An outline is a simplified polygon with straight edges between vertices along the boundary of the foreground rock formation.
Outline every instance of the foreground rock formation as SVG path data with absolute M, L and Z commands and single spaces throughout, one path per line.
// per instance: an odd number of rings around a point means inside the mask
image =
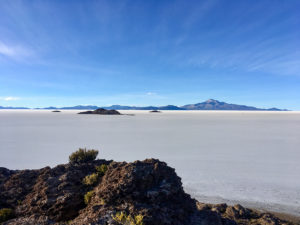
M 77 114 L 92 114 L 107 115 L 121 115 L 121 113 L 116 110 L 108 110 L 101 108 L 97 109 L 93 111 L 90 111 L 80 112 Z
M 193 199 L 183 191 L 181 180 L 176 174 L 173 168 L 168 167 L 166 163 L 153 159 L 147 159 L 143 161 L 137 161 L 132 163 L 97 160 L 81 163 L 71 163 L 57 166 L 53 168 L 47 167 L 37 170 L 23 170 L 17 171 L 0 168 L 0 209 L 7 208 L 12 209 L 14 218 L 7 220 L 3 224 L 91 224 L 165 225 L 220 225 L 253 224 L 269 225 L 284 224 L 293 224 L 293 223 L 281 220 L 271 214 L 254 212 L 239 205 L 231 206 L 224 204 L 213 205 L 200 203 Z M 97 179 L 92 181 L 92 175 L 87 186 L 86 176 L 96 174 Z M 121 219 L 117 215 L 126 215 L 132 219 L 127 221 L 125 216 Z M 106 169 L 99 173 L 99 167 Z M 140 218 L 140 222 L 131 218 Z

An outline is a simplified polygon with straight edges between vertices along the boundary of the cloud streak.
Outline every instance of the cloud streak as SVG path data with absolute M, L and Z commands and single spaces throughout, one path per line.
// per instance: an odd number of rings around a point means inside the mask
M 12 59 L 16 60 L 20 60 L 24 59 L 33 55 L 33 51 L 26 48 L 22 46 L 18 45 L 10 45 L 6 44 L 0 40 L 0 56 L 3 56 Z
M 234 5 L 233 9 L 227 11 L 226 17 L 208 15 L 207 20 L 195 21 L 198 25 L 207 28 L 198 36 L 192 37 L 191 32 L 186 34 L 187 41 L 181 43 L 173 49 L 174 54 L 170 58 L 172 63 L 182 65 L 188 67 L 210 68 L 236 70 L 244 72 L 262 72 L 279 75 L 293 75 L 300 76 L 300 55 L 299 48 L 300 44 L 299 39 L 299 33 L 297 28 L 300 24 L 289 8 L 287 10 L 284 6 L 273 8 L 265 0 L 263 3 L 248 9 L 241 5 Z M 212 27 L 207 21 L 215 20 Z M 273 22 L 280 17 L 280 21 L 276 23 Z M 270 8 L 266 12 L 265 8 Z M 284 17 L 281 16 L 285 13 Z
M 9 96 L 7 97 L 0 97 L 0 100 L 9 101 L 16 101 L 21 99 L 18 97 Z

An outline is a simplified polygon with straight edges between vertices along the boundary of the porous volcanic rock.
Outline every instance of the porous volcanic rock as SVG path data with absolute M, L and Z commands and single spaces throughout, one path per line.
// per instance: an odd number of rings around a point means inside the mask
M 0 170 L 0 177 L 7 177 L 4 179 L 0 179 L 0 208 L 12 208 L 17 217 L 29 217 L 35 214 L 34 218 L 37 218 L 41 216 L 50 220 L 51 221 L 66 221 L 75 217 L 78 215 L 78 211 L 85 206 L 83 196 L 86 192 L 87 188 L 82 182 L 84 177 L 96 171 L 95 166 L 103 164 L 109 164 L 111 161 L 100 160 L 96 160 L 92 162 L 80 164 L 67 164 L 59 165 L 53 168 L 48 167 L 38 170 L 30 170 L 12 171 L 2 168 Z M 34 220 L 31 217 L 29 221 Z
M 13 208 L 24 199 L 26 195 L 30 193 L 35 182 L 38 176 L 40 170 L 25 170 L 17 171 L 9 170 L 5 168 L 0 168 L 0 209 L 3 208 Z
M 181 180 L 176 174 L 174 169 L 167 166 L 166 163 L 153 159 L 148 159 L 143 161 L 137 161 L 133 163 L 112 163 L 103 178 L 101 183 L 93 190 L 95 194 L 90 204 L 86 209 L 82 210 L 79 216 L 74 222 L 82 223 L 85 219 L 91 223 L 99 223 L 98 218 L 103 218 L 110 217 L 110 214 L 123 211 L 131 215 L 136 215 L 140 214 L 144 216 L 144 223 L 156 225 L 165 224 L 175 225 L 184 224 L 189 224 L 190 217 L 196 210 L 195 200 L 191 199 L 189 195 L 184 192 L 182 187 Z M 86 212 L 93 212 L 91 215 Z M 96 205 L 96 211 L 94 209 Z
M 197 202 L 197 207 L 199 211 L 211 211 L 216 213 L 221 216 L 223 221 L 226 220 L 225 224 L 232 224 L 232 221 L 239 225 L 294 225 L 292 224 L 299 225 L 300 221 L 295 223 L 283 220 L 278 218 L 272 214 L 268 213 L 260 212 L 259 211 L 246 208 L 238 204 L 233 206 L 229 206 L 225 203 L 221 204 L 209 204 Z
M 121 113 L 116 110 L 108 110 L 101 108 L 97 109 L 93 111 L 90 111 L 80 112 L 77 114 L 92 114 L 107 115 L 121 115 Z
M 45 225 L 55 224 L 94 225 L 116 225 L 121 224 L 113 218 L 119 211 L 131 216 L 142 215 L 144 225 L 234 225 L 239 224 L 244 225 L 248 224 L 259 225 L 273 225 L 294 224 L 279 219 L 268 213 L 260 213 L 243 207 L 239 205 L 231 206 L 224 204 L 215 205 L 200 203 L 193 199 L 183 191 L 181 180 L 176 174 L 174 169 L 170 168 L 167 164 L 156 159 L 147 159 L 143 161 L 136 161 L 132 163 L 97 160 L 86 163 L 72 163 L 60 165 L 53 168 L 47 167 L 37 170 L 24 170 L 16 171 L 0 168 L 0 208 L 10 208 L 14 210 L 15 218 L 2 223 L 8 225 L 34 224 Z M 107 170 L 93 185 L 84 185 L 82 181 L 86 176 L 96 172 L 96 167 L 103 164 L 108 165 Z M 88 192 L 92 193 L 90 200 L 85 205 L 83 196 Z

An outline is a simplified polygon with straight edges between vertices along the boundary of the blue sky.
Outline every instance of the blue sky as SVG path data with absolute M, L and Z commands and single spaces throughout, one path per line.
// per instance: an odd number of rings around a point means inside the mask
M 177 1 L 166 0 L 108 1 L 66 1 L 44 0 L 21 1 L 11 0 L 0 2 L 0 106 L 25 106 L 29 107 L 85 105 L 90 104 L 102 106 L 114 104 L 131 105 L 158 105 L 173 104 L 178 105 L 201 102 L 211 98 L 232 103 L 238 103 L 262 107 L 276 107 L 300 110 L 300 0 L 229 0 Z

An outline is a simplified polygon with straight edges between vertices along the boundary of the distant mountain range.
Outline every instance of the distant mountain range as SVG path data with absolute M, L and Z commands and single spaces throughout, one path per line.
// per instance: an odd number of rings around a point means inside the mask
M 102 108 L 108 109 L 125 110 L 186 110 L 182 108 L 174 105 L 160 106 L 159 107 L 153 106 L 138 107 L 134 106 L 125 106 L 117 105 L 113 105 L 108 107 L 104 107 Z
M 232 104 L 218 101 L 213 99 L 212 99 L 207 100 L 207 101 L 195 104 L 190 104 L 182 106 L 169 105 L 165 106 L 149 106 L 141 107 L 133 106 L 111 105 L 113 106 L 104 107 L 92 105 L 85 105 L 87 106 L 80 105 L 69 107 L 57 107 L 35 108 L 36 109 L 43 109 L 54 110 L 58 109 L 65 110 L 92 110 L 100 108 L 108 109 L 121 110 L 227 110 L 250 111 L 288 111 L 285 109 L 272 108 L 266 109 L 258 108 L 251 106 Z M 22 107 L 4 107 L 0 106 L 0 109 L 28 109 L 30 108 Z
M 44 109 L 53 110 L 57 109 L 68 110 L 81 110 L 92 109 L 105 108 L 103 107 L 96 106 L 90 105 L 76 105 L 78 106 L 64 107 L 54 107 L 52 106 L 44 108 L 34 108 L 37 109 Z
M 29 109 L 31 108 L 23 107 L 13 107 L 7 106 L 9 107 L 0 106 L 0 109 Z

